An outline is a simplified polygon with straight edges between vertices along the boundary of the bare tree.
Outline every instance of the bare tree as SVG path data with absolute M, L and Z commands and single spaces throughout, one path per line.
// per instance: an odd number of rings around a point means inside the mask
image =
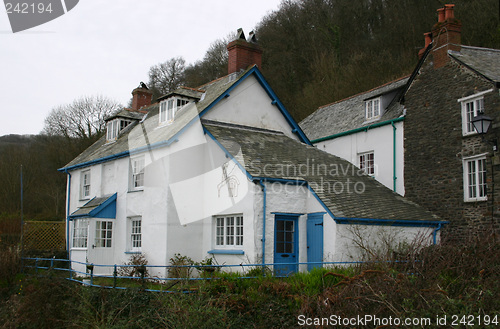
M 76 100 L 72 104 L 61 105 L 54 108 L 45 119 L 45 123 L 43 133 L 50 135 L 62 136 L 72 138 L 90 139 L 101 134 L 105 128 L 105 124 L 104 119 L 120 109 L 122 105 L 115 101 L 103 96 L 85 96 Z
M 181 57 L 175 57 L 163 63 L 151 66 L 149 72 L 149 81 L 148 85 L 153 94 L 153 100 L 174 90 L 184 83 L 185 60 Z

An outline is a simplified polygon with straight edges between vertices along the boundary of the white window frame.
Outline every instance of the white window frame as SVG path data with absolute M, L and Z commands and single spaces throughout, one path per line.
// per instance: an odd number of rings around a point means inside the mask
M 113 232 L 113 222 L 109 220 L 97 220 L 95 225 L 95 236 L 94 247 L 99 248 L 111 248 L 113 244 L 112 242 Z
M 190 102 L 190 101 L 184 98 L 172 97 L 167 99 L 160 102 L 159 117 L 159 124 L 169 124 L 174 121 L 176 112 L 184 106 Z
M 92 170 L 88 169 L 86 170 L 82 170 L 80 179 L 81 177 L 80 199 L 82 200 L 89 199 L 91 194 L 91 171 Z
M 214 247 L 218 249 L 227 249 L 242 248 L 244 240 L 244 220 L 242 214 L 233 214 L 231 215 L 226 215 L 214 216 L 214 243 Z
M 370 152 L 366 152 L 360 153 L 358 155 L 358 164 L 360 169 L 366 174 L 370 176 L 375 176 L 376 170 L 376 168 L 374 158 L 374 151 L 368 151 Z M 371 155 L 371 159 L 369 159 L 370 154 Z
M 371 99 L 365 101 L 365 116 L 367 120 L 373 120 L 379 118 L 381 115 L 381 99 L 382 98 L 379 97 Z
M 477 134 L 471 122 L 472 118 L 475 116 L 477 116 L 480 111 L 484 111 L 484 95 L 494 90 L 490 89 L 485 91 L 481 92 L 465 97 L 458 99 L 458 102 L 461 103 L 462 125 L 462 132 L 463 136 L 468 136 Z
M 117 139 L 120 129 L 120 120 L 118 119 L 113 119 L 115 120 L 108 121 L 106 126 L 107 128 L 106 135 L 106 139 L 109 143 L 109 141 L 114 141 Z
M 129 233 L 128 236 L 128 251 L 133 252 L 140 252 L 142 248 L 142 242 L 143 238 L 142 229 L 143 225 L 142 224 L 142 216 L 134 216 L 128 218 Z
M 139 156 L 137 157 L 131 158 L 130 163 L 130 169 L 131 173 L 130 178 L 130 190 L 136 191 L 141 190 L 143 190 L 144 186 L 145 166 L 145 157 L 143 156 Z
M 72 245 L 72 249 L 86 249 L 88 246 L 88 232 L 89 220 L 86 218 L 78 218 L 73 220 L 73 232 Z
M 464 200 L 466 202 L 487 201 L 487 177 L 486 158 L 486 154 L 482 154 L 477 156 L 465 158 L 463 160 L 463 178 Z

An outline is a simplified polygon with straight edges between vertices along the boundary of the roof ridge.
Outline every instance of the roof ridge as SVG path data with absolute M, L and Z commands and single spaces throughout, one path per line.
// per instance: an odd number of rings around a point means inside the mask
M 490 48 L 481 47 L 473 46 L 461 45 L 462 48 L 466 48 L 475 50 L 484 51 L 489 51 L 500 52 L 500 49 Z M 459 52 L 461 51 L 456 51 Z
M 201 89 L 189 87 L 185 86 L 181 86 L 178 88 L 181 88 L 193 91 L 204 93 L 206 91 Z
M 260 132 L 265 133 L 271 133 L 275 134 L 284 135 L 283 132 L 275 130 L 268 129 L 243 125 L 239 124 L 225 122 L 215 121 L 205 119 L 201 119 L 201 123 L 205 125 L 220 127 L 223 127 L 239 129 L 243 130 Z

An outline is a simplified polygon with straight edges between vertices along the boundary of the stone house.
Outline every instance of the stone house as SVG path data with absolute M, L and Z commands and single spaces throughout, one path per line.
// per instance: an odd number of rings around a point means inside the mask
M 487 232 L 498 231 L 500 214 L 498 208 L 500 199 L 499 188 L 500 177 L 498 173 L 500 163 L 497 150 L 490 144 L 496 141 L 500 122 L 500 50 L 466 46 L 461 44 L 461 22 L 454 17 L 454 5 L 448 5 L 438 10 L 438 21 L 433 27 L 431 33 L 426 33 L 426 47 L 420 51 L 420 59 L 400 99 L 406 110 L 404 140 L 404 174 L 406 197 L 416 202 L 451 223 L 447 228 L 450 238 L 465 238 L 472 232 Z M 482 112 L 493 119 L 492 125 L 486 136 L 480 136 L 472 126 L 471 120 Z
M 255 36 L 247 40 L 241 30 L 237 39 L 229 44 L 229 75 L 196 88 L 182 87 L 151 104 L 151 93 L 143 83 L 133 91 L 133 109 L 124 109 L 107 119 L 107 134 L 60 170 L 67 174 L 67 246 L 73 269 L 84 275 L 87 263 L 95 264 L 95 273 L 112 273 L 114 264 L 124 264 L 131 255 L 143 254 L 151 265 L 166 266 L 176 253 L 199 261 L 211 256 L 218 264 L 271 264 L 276 274 L 286 274 L 319 266 L 321 262 L 358 260 L 364 257 L 356 242 L 374 243 L 388 234 L 400 243 L 411 243 L 418 240 L 425 245 L 438 242 L 443 222 L 434 215 L 383 186 L 347 161 L 311 146 L 310 142 L 279 100 L 259 70 L 261 49 L 255 42 Z M 167 274 L 165 268 L 154 268 L 149 272 L 162 278 Z

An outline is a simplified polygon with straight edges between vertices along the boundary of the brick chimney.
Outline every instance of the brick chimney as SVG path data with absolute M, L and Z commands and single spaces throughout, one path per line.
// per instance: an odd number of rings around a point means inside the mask
M 229 43 L 227 47 L 229 57 L 228 58 L 228 74 L 236 72 L 247 69 L 250 66 L 254 64 L 261 68 L 262 56 L 262 48 L 257 44 L 255 35 L 252 31 L 250 34 L 249 40 L 246 40 L 245 36 L 242 29 L 238 29 L 238 34 L 237 39 Z
M 141 82 L 139 86 L 132 91 L 133 98 L 132 101 L 132 110 L 139 110 L 144 107 L 147 106 L 151 105 L 153 92 L 151 92 L 143 82 Z
M 432 41 L 432 33 L 430 32 L 426 32 L 428 33 L 424 33 L 424 37 L 425 43 L 424 48 L 420 49 L 419 53 L 418 54 L 419 59 L 421 59 L 429 45 Z
M 448 50 L 460 51 L 461 47 L 461 22 L 454 17 L 454 4 L 447 4 L 442 8 L 438 9 L 438 22 L 432 27 L 433 47 L 432 52 L 434 64 L 434 68 L 438 68 L 444 66 L 449 61 Z

